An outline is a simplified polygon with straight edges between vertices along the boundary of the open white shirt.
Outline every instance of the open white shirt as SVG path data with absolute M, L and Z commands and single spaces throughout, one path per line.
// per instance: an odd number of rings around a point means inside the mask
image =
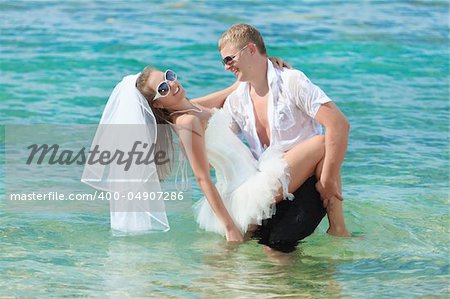
M 274 68 L 272 64 L 268 59 L 268 64 L 267 77 L 269 86 L 268 109 L 268 119 L 270 130 L 270 145 L 279 147 L 284 151 L 288 151 L 297 144 L 316 135 L 322 134 L 322 127 L 314 118 L 321 105 L 332 100 L 318 87 L 307 78 L 305 74 L 298 70 L 280 69 Z M 249 92 L 249 84 L 243 81 L 234 92 L 229 95 L 224 105 L 224 110 L 230 114 L 233 121 L 232 128 L 235 133 L 241 133 L 246 139 L 255 158 L 259 158 L 265 149 L 261 143 L 256 130 L 255 119 L 252 102 Z

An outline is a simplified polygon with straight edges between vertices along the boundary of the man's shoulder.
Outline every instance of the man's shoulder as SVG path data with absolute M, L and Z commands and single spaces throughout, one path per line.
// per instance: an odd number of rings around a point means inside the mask
M 283 68 L 279 73 L 282 78 L 288 81 L 291 79 L 307 79 L 306 75 L 300 70 L 296 69 L 291 69 Z
M 283 88 L 286 88 L 292 91 L 296 90 L 300 86 L 308 85 L 310 82 L 309 78 L 300 70 L 296 69 L 286 69 L 286 68 L 279 72 L 279 74 Z

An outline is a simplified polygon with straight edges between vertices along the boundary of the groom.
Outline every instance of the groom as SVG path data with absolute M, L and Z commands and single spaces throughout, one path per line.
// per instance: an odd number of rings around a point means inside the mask
M 271 219 L 264 221 L 255 233 L 260 243 L 283 252 L 293 251 L 300 240 L 312 234 L 327 212 L 330 225 L 328 233 L 337 236 L 348 236 L 349 234 L 345 226 L 343 215 L 340 168 L 345 156 L 349 131 L 349 125 L 345 117 L 327 95 L 298 70 L 276 69 L 268 59 L 263 38 L 257 29 L 247 24 L 237 24 L 229 28 L 219 40 L 219 48 L 225 69 L 232 72 L 241 82 L 239 86 L 225 101 L 224 108 L 231 114 L 234 126 L 246 139 L 254 156 L 259 159 L 266 146 L 276 144 L 287 152 L 297 144 L 322 133 L 321 125 L 326 128 L 325 139 L 325 154 L 321 176 L 319 181 L 312 175 L 294 194 L 294 201 L 285 200 L 277 204 L 276 213 Z

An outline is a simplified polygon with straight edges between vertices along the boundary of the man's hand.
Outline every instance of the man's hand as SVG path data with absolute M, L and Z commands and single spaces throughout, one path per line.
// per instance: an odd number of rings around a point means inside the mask
M 321 180 L 316 183 L 316 188 L 317 190 L 320 194 L 323 201 L 323 204 L 325 208 L 327 207 L 331 200 L 336 199 L 343 201 L 343 197 L 340 191 L 338 186 L 337 181 L 326 182 L 322 182 Z
M 228 242 L 243 242 L 244 239 L 240 231 L 236 226 L 237 225 L 232 225 L 231 227 L 226 229 L 226 238 Z

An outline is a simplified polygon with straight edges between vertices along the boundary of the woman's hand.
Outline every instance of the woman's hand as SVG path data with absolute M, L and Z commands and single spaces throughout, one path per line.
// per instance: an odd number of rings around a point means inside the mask
M 285 67 L 289 69 L 292 69 L 292 67 L 286 62 L 281 58 L 275 57 L 270 57 L 269 59 L 276 67 L 281 68 Z
M 243 236 L 237 226 L 233 224 L 231 227 L 226 229 L 226 238 L 228 242 L 243 242 L 244 239 Z

